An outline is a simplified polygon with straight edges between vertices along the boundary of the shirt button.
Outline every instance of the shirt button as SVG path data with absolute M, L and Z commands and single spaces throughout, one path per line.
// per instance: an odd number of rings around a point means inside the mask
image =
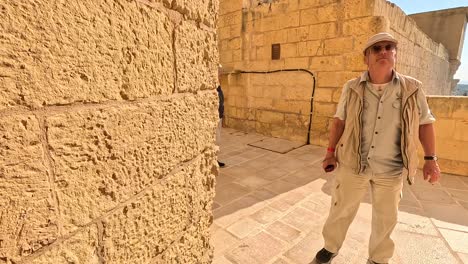
M 376 134 L 378 134 L 377 130 L 375 133 Z
M 378 118 L 379 119 L 381 119 L 380 115 Z
M 383 103 L 383 101 L 380 101 L 380 103 Z
M 371 148 L 374 148 L 374 146 L 371 146 Z

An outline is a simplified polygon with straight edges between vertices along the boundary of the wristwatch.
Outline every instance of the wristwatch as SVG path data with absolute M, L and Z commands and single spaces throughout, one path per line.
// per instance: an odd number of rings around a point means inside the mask
M 438 157 L 434 155 L 430 155 L 428 156 L 424 156 L 424 160 L 430 160 L 437 161 L 438 159 Z

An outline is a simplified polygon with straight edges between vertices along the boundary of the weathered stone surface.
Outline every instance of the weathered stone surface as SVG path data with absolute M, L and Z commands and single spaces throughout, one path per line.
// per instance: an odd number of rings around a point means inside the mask
M 92 225 L 89 227 L 85 228 L 59 244 L 47 249 L 48 250 L 36 258 L 27 261 L 27 263 L 36 264 L 48 264 L 52 263 L 56 264 L 67 263 L 84 263 L 95 264 L 102 263 L 98 253 L 100 251 L 99 246 L 98 230 L 97 225 Z
M 119 208 L 111 215 L 103 219 L 103 256 L 110 263 L 146 263 L 150 260 L 155 259 L 152 263 L 174 263 L 177 258 L 185 259 L 200 260 L 205 254 L 210 255 L 212 251 L 209 245 L 209 237 L 208 233 L 211 222 L 211 209 L 214 192 L 214 187 L 216 167 L 215 162 L 215 152 L 211 148 L 179 171 L 163 179 L 147 189 L 134 200 L 128 202 Z M 197 261 L 189 262 L 182 261 L 178 263 L 198 263 Z M 169 262 L 160 262 L 156 259 L 169 260 Z M 188 252 L 183 252 L 182 248 Z
M 158 102 L 94 109 L 87 109 L 51 116 L 47 120 L 49 142 L 54 162 L 60 207 L 66 233 L 91 221 L 134 195 L 168 173 L 178 164 L 184 161 L 191 160 L 214 142 L 214 132 L 217 125 L 217 95 L 211 91 L 195 95 L 174 96 Z
M 108 100 L 123 100 L 170 94 L 174 89 L 174 64 L 172 31 L 173 25 L 166 16 L 160 11 L 135 1 L 111 2 L 102 1 L 98 2 L 89 0 L 77 2 L 42 1 L 40 5 L 35 2 L 21 2 L 9 0 L 2 3 L 2 22 L 0 28 L 2 41 L 0 85 L 0 108 L 22 105 L 33 107 L 40 107 L 46 105 L 67 104 L 75 102 L 100 102 Z
M 211 27 L 214 27 L 217 15 L 217 12 L 219 8 L 219 0 L 173 0 L 172 3 L 172 8 L 187 16 L 187 18 L 201 22 Z M 170 1 L 166 0 L 164 1 Z
M 34 116 L 28 115 L 20 116 L 16 114 L 0 118 L 0 251 L 0 261 L 11 261 L 18 262 L 22 257 L 30 255 L 45 246 L 54 242 L 58 236 L 58 227 L 56 214 L 57 210 L 49 182 L 47 164 L 45 160 L 41 139 L 42 133 L 38 121 Z
M 216 44 L 215 32 L 211 32 L 197 28 L 196 23 L 184 21 L 181 26 L 177 27 L 176 33 L 175 48 L 176 52 L 177 88 L 179 92 L 184 92 L 188 91 L 192 92 L 200 90 L 213 89 L 216 85 L 218 63 L 218 52 Z

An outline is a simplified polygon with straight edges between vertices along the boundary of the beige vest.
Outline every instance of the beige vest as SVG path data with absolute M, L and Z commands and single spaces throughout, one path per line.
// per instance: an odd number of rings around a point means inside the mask
M 417 102 L 417 94 L 421 86 L 421 82 L 411 77 L 400 74 L 395 72 L 400 81 L 401 91 L 401 115 L 399 116 L 401 124 L 401 133 L 400 138 L 403 167 L 403 175 L 407 175 L 407 180 L 411 185 L 417 170 L 418 162 L 417 149 L 419 142 L 419 112 Z M 361 172 L 363 164 L 361 155 L 362 133 L 361 129 L 364 99 L 364 94 L 366 82 L 359 77 L 348 82 L 349 92 L 346 111 L 347 115 L 345 123 L 345 129 L 337 145 L 337 159 L 340 165 L 348 167 L 352 169 L 357 173 Z

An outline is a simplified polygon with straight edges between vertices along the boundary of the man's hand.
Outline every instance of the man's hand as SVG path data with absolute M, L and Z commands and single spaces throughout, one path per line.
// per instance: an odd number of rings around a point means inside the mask
M 436 161 L 432 160 L 426 160 L 423 167 L 423 174 L 424 180 L 428 180 L 429 182 L 433 184 L 439 180 L 440 178 L 440 169 Z
M 327 152 L 327 153 L 322 163 L 322 165 L 323 169 L 327 172 L 331 172 L 332 171 L 336 168 L 337 164 L 335 156 L 336 155 L 332 152 Z M 331 168 L 327 166 L 329 166 L 334 166 Z

